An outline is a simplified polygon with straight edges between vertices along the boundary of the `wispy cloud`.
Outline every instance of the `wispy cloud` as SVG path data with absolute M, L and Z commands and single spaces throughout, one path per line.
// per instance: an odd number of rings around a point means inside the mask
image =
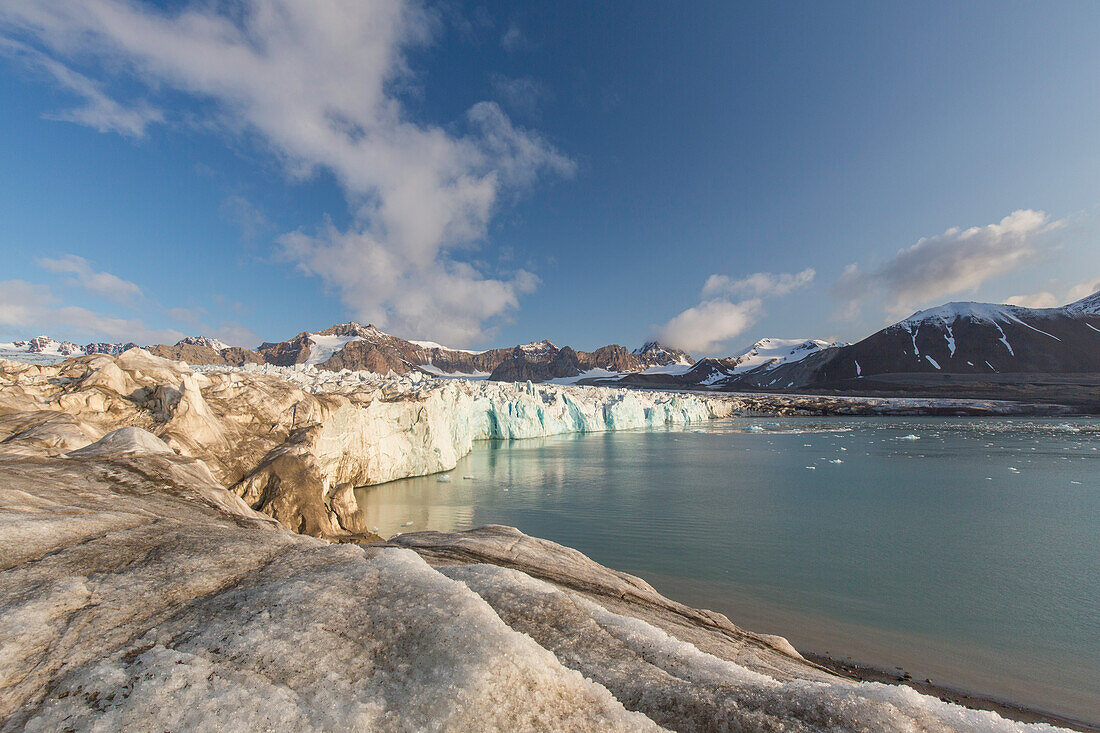
M 785 295 L 812 282 L 816 274 L 814 269 L 808 268 L 800 272 L 775 274 L 763 272 L 753 274 L 741 279 L 735 280 L 725 275 L 713 274 L 705 282 L 702 292 L 702 297 L 707 298 L 721 296 L 753 296 L 760 297 Z
M 97 270 L 85 258 L 72 254 L 66 254 L 59 258 L 41 258 L 36 261 L 38 265 L 50 272 L 67 274 L 71 275 L 70 284 L 79 286 L 92 294 L 118 303 L 131 304 L 138 302 L 143 298 L 142 290 L 137 284 L 123 279 L 111 273 Z
M 0 282 L 0 325 L 12 331 L 32 335 L 43 332 L 79 340 L 101 338 L 111 341 L 133 341 L 144 344 L 163 342 L 173 343 L 184 335 L 172 329 L 156 329 L 148 327 L 141 319 L 120 317 L 96 312 L 82 307 L 62 305 L 48 286 L 17 280 Z
M 543 175 L 570 175 L 574 164 L 538 133 L 515 126 L 495 103 L 478 103 L 456 124 L 439 125 L 410 120 L 399 92 L 408 77 L 406 50 L 429 43 L 441 24 L 434 12 L 419 3 L 388 0 L 349 3 L 338 0 L 247 0 L 230 11 L 221 3 L 195 3 L 173 10 L 119 0 L 42 0 L 33 3 L 0 4 L 0 26 L 32 38 L 53 58 L 99 57 L 151 87 L 190 94 L 229 134 L 246 131 L 265 142 L 284 163 L 289 175 L 307 175 L 321 167 L 332 172 L 343 187 L 356 222 L 344 233 L 323 225 L 319 235 L 298 231 L 284 238 L 282 253 L 335 289 L 354 314 L 406 332 L 442 339 L 477 340 L 485 335 L 486 324 L 514 309 L 529 280 L 495 273 L 456 260 L 455 250 L 482 244 L 490 221 L 504 196 L 513 196 Z M 383 262 L 399 282 L 421 284 L 418 300 L 387 288 L 374 295 L 361 291 L 361 283 L 378 281 L 377 273 L 365 270 Z M 497 292 L 493 307 L 455 300 L 452 291 L 472 293 Z M 522 41 L 506 31 L 502 44 Z
M 701 302 L 677 315 L 659 329 L 659 338 L 663 343 L 698 354 L 712 354 L 722 348 L 726 342 L 742 333 L 758 321 L 764 313 L 763 299 L 782 296 L 809 284 L 814 279 L 815 270 L 809 268 L 797 273 L 757 273 L 738 279 L 720 274 L 713 274 L 706 280 L 701 292 Z M 743 299 L 734 301 L 739 296 Z
M 100 132 L 113 132 L 134 137 L 144 137 L 148 124 L 164 121 L 163 112 L 143 101 L 139 101 L 128 104 L 121 103 L 104 92 L 101 85 L 44 54 L 24 44 L 5 38 L 0 38 L 0 54 L 20 59 L 30 66 L 46 72 L 64 89 L 82 98 L 85 102 L 82 106 L 63 112 L 48 113 L 44 115 L 47 119 L 72 122 L 93 128 Z
M 901 249 L 891 258 L 867 270 L 861 269 L 858 264 L 850 265 L 833 288 L 833 294 L 845 304 L 845 312 L 851 313 L 870 298 L 884 303 L 887 313 L 893 317 L 905 316 L 923 306 L 963 292 L 972 291 L 990 279 L 1006 274 L 1033 260 L 1039 253 L 1045 236 L 1063 225 L 1061 221 L 1054 221 L 1043 211 L 1017 210 L 996 223 L 964 229 L 952 228 L 939 235 L 921 239 L 910 247 Z
M 220 208 L 220 213 L 224 219 L 237 227 L 240 231 L 243 238 L 248 241 L 254 241 L 262 235 L 271 231 L 273 227 L 266 215 L 247 198 L 238 194 L 225 197 Z
M 546 86 L 532 77 L 512 77 L 494 72 L 490 78 L 492 89 L 495 97 L 511 110 L 522 115 L 533 116 L 537 114 L 540 106 L 544 101 L 550 98 L 550 92 Z
M 82 341 L 101 339 L 126 342 L 133 341 L 142 345 L 176 341 L 184 335 L 174 328 L 157 328 L 147 325 L 146 318 L 185 325 L 192 333 L 217 337 L 231 345 L 254 347 L 262 341 L 256 332 L 232 320 L 216 321 L 205 308 L 165 307 L 146 297 L 139 285 L 98 269 L 85 259 L 72 253 L 53 258 L 41 258 L 35 261 L 46 271 L 69 276 L 53 286 L 16 280 L 0 283 L 0 327 L 25 336 L 42 333 Z M 95 296 L 117 303 L 133 315 L 128 317 L 103 313 L 66 303 L 77 287 Z M 239 312 L 242 304 L 225 302 L 225 307 Z
M 501 37 L 501 45 L 504 50 L 510 53 L 522 49 L 529 45 L 529 42 L 519 25 L 513 22 L 506 28 Z

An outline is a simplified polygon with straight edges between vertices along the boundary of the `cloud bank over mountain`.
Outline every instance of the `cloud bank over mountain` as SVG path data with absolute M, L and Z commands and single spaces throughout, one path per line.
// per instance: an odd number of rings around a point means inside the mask
M 833 292 L 844 304 L 844 314 L 852 314 L 870 298 L 884 303 L 888 317 L 904 317 L 924 305 L 976 289 L 987 281 L 1015 270 L 1032 261 L 1039 255 L 1048 235 L 1063 225 L 1062 220 L 1053 220 L 1043 211 L 1024 209 L 1013 212 L 995 223 L 967 228 L 952 227 L 939 235 L 923 238 L 911 246 L 900 250 L 892 257 L 865 270 L 856 263 L 851 264 L 833 287 Z
M 737 280 L 722 274 L 712 274 L 705 282 L 700 295 L 700 303 L 679 313 L 659 329 L 659 338 L 664 343 L 699 355 L 712 354 L 721 349 L 723 344 L 751 327 L 764 313 L 763 303 L 767 298 L 784 296 L 811 283 L 816 273 L 811 267 L 797 273 L 774 273 L 759 272 Z

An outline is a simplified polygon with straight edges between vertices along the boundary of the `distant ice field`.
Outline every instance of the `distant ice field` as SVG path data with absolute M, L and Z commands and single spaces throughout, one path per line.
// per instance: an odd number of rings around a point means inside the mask
M 721 611 L 746 629 L 783 635 L 801 649 L 850 657 L 888 669 L 900 666 L 917 678 L 1100 723 L 1100 471 L 1100 419 L 903 418 L 741 418 L 680 427 L 482 444 L 447 474 L 409 479 L 357 490 L 369 521 L 385 535 L 426 528 L 449 530 L 501 522 L 573 547 L 609 566 L 639 575 L 676 600 Z

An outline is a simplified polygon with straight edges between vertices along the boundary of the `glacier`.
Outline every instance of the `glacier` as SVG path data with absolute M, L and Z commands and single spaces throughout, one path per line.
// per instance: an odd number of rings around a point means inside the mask
M 92 355 L 46 366 L 0 361 L 0 615 L 0 731 L 164 728 L 351 730 L 687 730 L 718 727 L 782 731 L 1047 731 L 1052 726 L 1016 723 L 897 687 L 846 680 L 804 660 L 783 638 L 741 630 L 722 615 L 685 606 L 659 594 L 643 580 L 603 567 L 575 550 L 501 526 L 456 533 L 412 532 L 382 543 L 365 528 L 350 491 L 354 485 L 449 469 L 478 440 L 693 423 L 743 410 L 803 408 L 813 400 L 718 396 L 435 379 L 428 376 L 319 371 L 312 366 L 196 369 L 133 349 L 116 356 Z

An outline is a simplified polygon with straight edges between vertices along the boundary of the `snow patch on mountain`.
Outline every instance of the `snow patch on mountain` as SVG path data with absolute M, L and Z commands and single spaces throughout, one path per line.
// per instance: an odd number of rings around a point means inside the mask
M 1065 306 L 1064 310 L 1070 313 L 1081 315 L 1100 315 L 1100 291 L 1099 291 L 1080 300 Z
M 483 353 L 482 351 L 474 350 L 451 348 L 432 341 L 409 340 L 408 342 L 425 349 L 435 349 L 459 353 L 471 354 L 471 355 Z
M 674 362 L 666 364 L 648 367 L 641 372 L 642 374 L 653 375 L 681 375 L 686 373 L 692 369 L 693 364 Z
M 762 368 L 769 370 L 786 363 L 799 361 L 821 350 L 846 345 L 840 342 L 810 339 L 792 339 L 764 338 L 754 344 L 747 352 L 731 359 L 727 363 L 733 364 L 733 373 L 738 374 Z
M 442 378 L 467 379 L 482 380 L 486 379 L 490 376 L 490 372 L 479 371 L 475 372 L 445 372 L 429 362 L 430 363 L 419 365 L 420 369 L 434 376 Z
M 349 335 L 332 335 L 310 334 L 309 339 L 311 344 L 308 356 L 304 364 L 315 365 L 323 363 L 340 351 L 348 344 L 355 341 L 364 341 L 365 339 L 359 336 Z

